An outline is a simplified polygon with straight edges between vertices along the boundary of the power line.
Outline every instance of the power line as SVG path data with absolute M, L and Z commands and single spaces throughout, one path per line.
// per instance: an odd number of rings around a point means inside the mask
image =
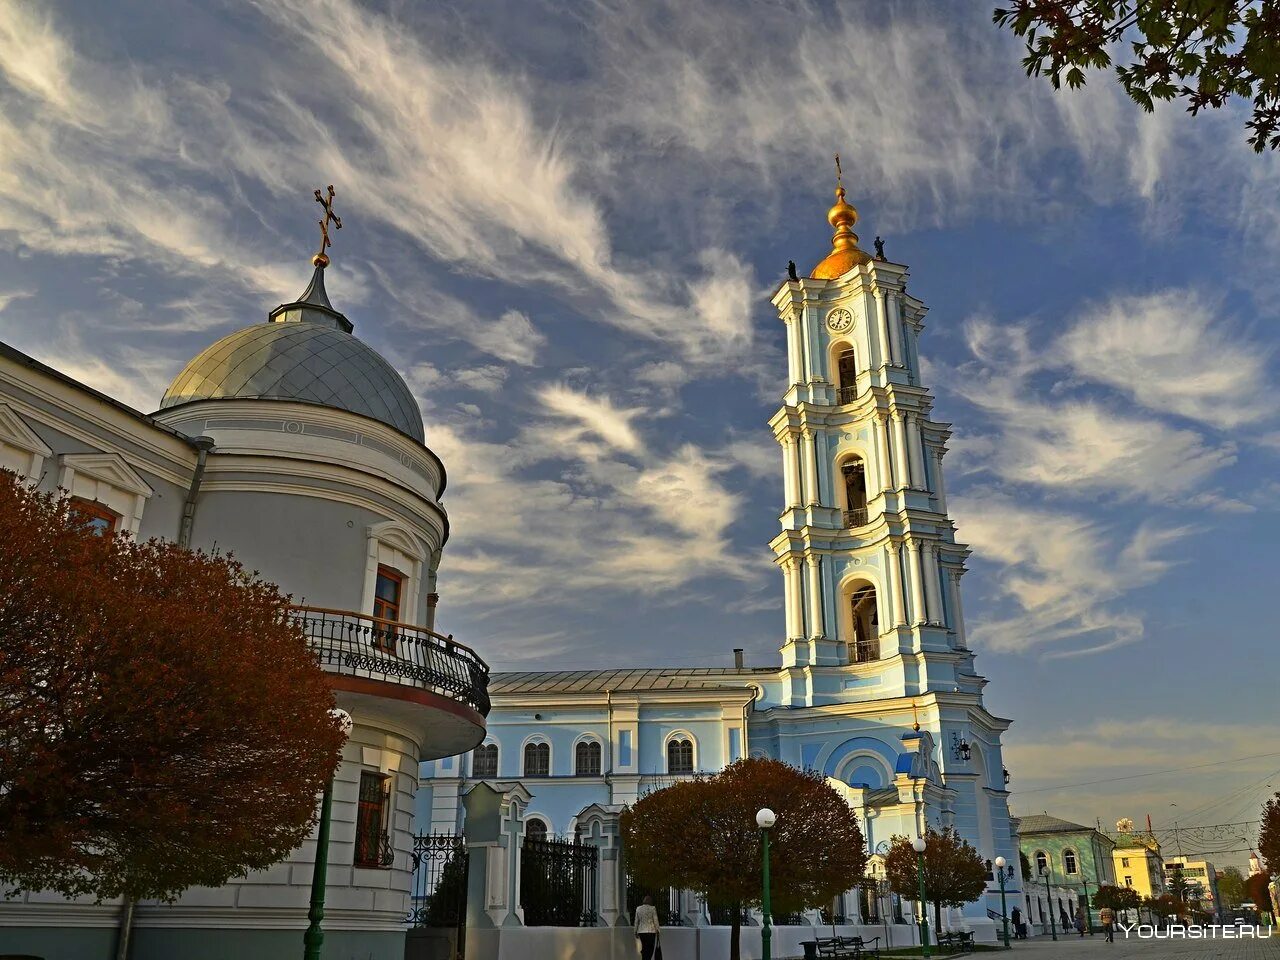
M 1089 781 L 1064 781 L 1054 784 L 1029 790 L 1019 790 L 1015 792 L 1019 795 L 1023 795 L 1048 791 L 1066 787 L 1077 787 L 1131 780 L 1199 769 L 1256 759 L 1270 758 L 1280 756 L 1280 752 L 1254 755 L 1231 759 L 1131 775 L 1112 777 Z

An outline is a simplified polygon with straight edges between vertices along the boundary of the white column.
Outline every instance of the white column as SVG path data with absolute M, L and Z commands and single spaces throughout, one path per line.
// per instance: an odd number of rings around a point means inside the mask
M 799 493 L 799 478 L 797 458 L 796 439 L 793 434 L 788 433 L 781 441 L 783 452 L 784 474 L 784 493 L 785 507 L 789 509 L 799 506 L 801 501 Z
M 912 611 L 912 623 L 918 623 L 925 622 L 927 615 L 921 571 L 919 543 L 913 539 L 908 539 L 906 543 L 908 551 L 908 573 L 910 580 Z
M 930 449 L 934 460 L 934 490 L 937 513 L 947 514 L 946 494 L 942 466 L 944 448 L 940 445 Z
M 945 620 L 941 594 L 939 557 L 936 544 L 931 542 L 925 542 L 922 558 L 924 567 L 925 581 L 930 611 L 927 619 L 931 623 L 941 623 Z
M 894 460 L 896 484 L 897 489 L 909 489 L 913 487 L 912 478 L 909 466 L 908 446 L 903 413 L 896 409 L 892 414 L 894 433 L 895 461 Z
M 888 319 L 892 355 L 896 366 L 906 366 L 906 355 L 903 348 L 903 335 L 898 292 L 890 290 L 886 294 Z
M 799 326 L 797 313 L 793 311 L 785 319 L 787 332 L 788 354 L 788 375 L 790 384 L 798 384 L 801 380 L 801 360 L 802 356 L 800 347 Z
M 820 572 L 819 557 L 810 553 L 806 558 L 808 581 L 809 633 L 810 637 L 826 637 L 822 605 L 822 593 L 820 583 Z
M 893 610 L 893 623 L 897 628 L 906 625 L 905 604 L 900 561 L 900 545 L 891 541 L 889 545 L 890 559 L 888 570 Z
M 800 608 L 801 596 L 798 566 L 793 559 L 787 558 L 782 563 L 785 579 L 785 600 L 787 633 L 788 639 L 800 638 L 803 633 L 802 613 Z
M 803 443 L 802 450 L 802 460 L 804 464 L 806 487 L 805 503 L 815 505 L 820 503 L 818 486 L 817 459 L 814 434 L 811 429 L 805 428 L 802 432 Z
M 881 365 L 891 365 L 893 360 L 884 291 L 877 286 L 873 290 L 877 319 L 878 346 L 880 357 Z
M 908 453 L 909 453 L 911 470 L 915 481 L 914 486 L 919 489 L 927 489 L 927 475 L 924 467 L 923 452 L 923 443 L 918 414 L 910 411 L 907 415 Z
M 889 428 L 887 420 L 877 414 L 874 421 L 876 427 L 879 455 L 880 490 L 887 491 L 893 489 L 893 477 L 888 434 Z
M 956 637 L 956 647 L 967 647 L 962 606 L 960 584 L 961 573 L 959 569 L 947 570 L 951 593 L 952 627 Z

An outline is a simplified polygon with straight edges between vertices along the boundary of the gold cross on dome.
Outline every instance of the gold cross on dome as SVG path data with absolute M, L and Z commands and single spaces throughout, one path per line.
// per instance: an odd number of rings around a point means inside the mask
M 835 163 L 837 175 L 837 184 L 838 188 L 842 188 L 842 174 L 840 157 L 838 153 L 835 156 Z
M 327 185 L 327 198 L 319 188 L 314 191 L 315 200 L 322 205 L 324 212 L 324 217 L 318 221 L 321 231 L 321 241 L 320 248 L 316 256 L 324 259 L 327 264 L 328 259 L 325 250 L 332 245 L 327 227 L 331 221 L 336 229 L 342 229 L 342 221 L 333 211 L 333 202 L 335 195 L 334 185 Z

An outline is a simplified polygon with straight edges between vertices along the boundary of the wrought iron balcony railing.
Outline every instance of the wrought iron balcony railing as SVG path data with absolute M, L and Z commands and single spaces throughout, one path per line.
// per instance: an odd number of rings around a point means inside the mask
M 466 704 L 485 716 L 490 712 L 490 700 L 488 693 L 489 667 L 474 651 L 452 639 L 422 628 L 353 612 L 294 605 L 293 614 L 302 626 L 323 668 L 346 676 L 363 677 L 429 690 Z
M 389 834 L 384 831 L 375 833 L 357 834 L 356 839 L 356 848 L 354 854 L 354 866 L 368 868 L 384 868 L 392 866 L 394 862 L 394 852 Z
M 868 521 L 868 507 L 860 507 L 844 511 L 843 523 L 845 528 L 852 528 L 866 525 Z
M 842 405 L 852 403 L 857 399 L 858 393 L 856 384 L 849 386 L 844 386 L 837 388 L 837 402 Z

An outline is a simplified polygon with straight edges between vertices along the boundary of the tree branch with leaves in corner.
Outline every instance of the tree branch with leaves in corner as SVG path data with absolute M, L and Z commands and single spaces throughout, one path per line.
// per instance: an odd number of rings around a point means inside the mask
M 1055 89 L 1083 87 L 1088 71 L 1112 68 L 1129 97 L 1150 113 L 1158 101 L 1182 101 L 1193 116 L 1207 108 L 1221 108 L 1234 98 L 1251 101 L 1253 113 L 1245 125 L 1250 132 L 1249 142 L 1257 152 L 1280 148 L 1280 0 L 1012 0 L 1011 6 L 995 9 L 992 20 L 1025 40 L 1026 54 L 1021 62 L 1030 76 L 1045 76 Z

